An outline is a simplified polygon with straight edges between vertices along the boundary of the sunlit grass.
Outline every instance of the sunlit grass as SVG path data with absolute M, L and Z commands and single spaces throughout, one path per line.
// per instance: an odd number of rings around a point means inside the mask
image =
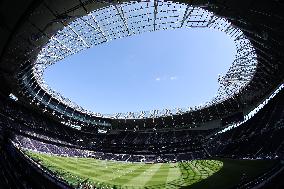
M 73 186 L 77 186 L 79 183 L 86 182 L 98 188 L 173 188 L 179 188 L 183 186 L 188 186 L 207 178 L 217 172 L 222 168 L 223 164 L 221 161 L 215 160 L 197 160 L 175 163 L 159 163 L 151 164 L 141 163 L 119 162 L 115 161 L 99 160 L 92 158 L 87 158 L 65 157 L 45 154 L 30 152 L 25 152 L 31 157 L 40 164 Z
M 86 158 L 66 157 L 46 154 L 29 151 L 25 151 L 25 153 L 42 166 L 50 171 L 58 177 L 64 180 L 76 189 L 79 183 L 86 183 L 97 188 L 111 188 L 115 189 L 120 188 L 137 189 L 135 188 L 160 189 L 171 189 L 180 188 L 184 189 L 188 188 L 193 189 L 224 189 L 233 188 L 241 183 L 250 181 L 272 168 L 278 161 L 272 160 L 243 160 L 229 159 L 207 160 L 194 160 L 185 162 L 171 163 L 158 163 L 152 164 L 123 162 L 103 160 L 100 160 L 92 158 Z

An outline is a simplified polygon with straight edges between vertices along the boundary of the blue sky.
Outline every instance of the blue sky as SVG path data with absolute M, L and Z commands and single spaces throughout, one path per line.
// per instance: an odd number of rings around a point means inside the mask
M 234 43 L 225 33 L 210 29 L 180 29 L 147 33 L 116 40 L 90 48 L 75 55 L 70 56 L 46 69 L 44 76 L 45 80 L 51 87 L 76 103 L 89 110 L 102 113 L 111 113 L 157 109 L 183 107 L 198 105 L 209 100 L 216 94 L 218 87 L 217 79 L 219 74 L 225 74 L 234 59 L 236 51 Z

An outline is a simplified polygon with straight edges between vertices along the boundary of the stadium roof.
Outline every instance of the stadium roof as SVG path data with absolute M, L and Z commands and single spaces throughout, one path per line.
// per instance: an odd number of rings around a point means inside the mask
M 209 119 L 215 119 L 244 109 L 249 109 L 251 105 L 263 97 L 282 80 L 283 73 L 279 72 L 282 58 L 281 51 L 281 36 L 281 24 L 277 11 L 269 16 L 264 16 L 255 11 L 251 15 L 241 14 L 243 4 L 238 5 L 230 1 L 223 3 L 217 2 L 213 3 L 201 1 L 192 2 L 188 5 L 179 3 L 155 1 L 117 3 L 119 2 L 72 1 L 68 2 L 59 2 L 55 5 L 51 3 L 31 3 L 26 10 L 26 16 L 19 20 L 21 11 L 14 16 L 18 23 L 14 22 L 12 26 L 14 31 L 5 47 L 5 51 L 2 55 L 1 68 L 3 72 L 3 76 L 7 82 L 7 91 L 13 92 L 23 103 L 29 102 L 33 107 L 41 109 L 69 124 L 92 124 L 109 125 L 101 114 L 88 112 L 46 86 L 42 80 L 41 74 L 45 67 L 65 57 L 98 44 L 117 38 L 136 34 L 141 32 L 180 27 L 208 27 L 226 32 L 236 41 L 238 53 L 233 65 L 226 76 L 220 80 L 221 85 L 219 95 L 203 107 L 198 107 L 199 110 L 206 111 L 211 108 L 216 109 L 219 115 Z M 155 110 L 149 113 L 145 112 L 120 114 L 105 116 L 120 119 L 157 118 L 163 116 L 168 117 L 174 115 L 186 116 L 198 110 L 186 110 L 181 108 L 173 111 L 163 110 Z M 91 33 L 97 38 L 89 38 L 85 33 Z M 263 6 L 261 12 L 267 12 Z M 233 102 L 237 106 L 232 106 Z
M 84 50 L 109 41 L 146 32 L 151 32 L 159 30 L 164 30 L 180 28 L 205 27 L 210 28 L 224 32 L 230 36 L 235 42 L 237 50 L 237 55 L 231 67 L 226 75 L 220 78 L 220 88 L 217 95 L 210 102 L 204 103 L 204 106 L 209 106 L 213 103 L 217 103 L 239 92 L 250 80 L 253 76 L 257 63 L 253 47 L 250 42 L 243 34 L 241 30 L 232 26 L 226 19 L 216 16 L 212 13 L 201 8 L 183 4 L 167 2 L 150 1 L 128 2 L 120 4 L 115 4 L 93 11 L 82 17 L 77 18 L 73 21 L 67 24 L 54 35 L 53 34 L 47 44 L 42 48 L 37 57 L 37 59 L 32 68 L 32 72 L 23 75 L 22 78 L 36 77 L 35 78 L 41 89 L 33 89 L 39 86 L 31 86 L 34 81 L 32 80 L 23 79 L 23 84 L 31 88 L 30 93 L 38 94 L 38 90 L 42 89 L 60 102 L 81 112 L 96 116 L 100 116 L 108 118 L 123 118 L 132 119 L 152 117 L 169 116 L 173 114 L 180 114 L 191 111 L 192 107 L 188 108 L 179 108 L 172 110 L 167 109 L 161 110 L 122 113 L 108 114 L 104 115 L 99 112 L 91 112 L 84 109 L 62 95 L 52 89 L 44 82 L 43 77 L 44 69 L 60 60 Z M 45 105 L 50 106 L 49 100 L 44 98 L 40 95 L 34 95 L 37 102 Z M 193 107 L 196 108 L 204 108 L 202 107 Z

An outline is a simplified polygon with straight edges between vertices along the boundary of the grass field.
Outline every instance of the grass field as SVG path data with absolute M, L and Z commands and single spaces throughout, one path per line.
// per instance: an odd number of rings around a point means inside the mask
M 244 172 L 248 180 L 252 178 L 271 167 L 275 163 L 271 161 L 220 160 L 195 160 L 186 162 L 172 163 L 158 163 L 154 164 L 136 163 L 122 162 L 99 160 L 92 158 L 86 158 L 64 157 L 44 154 L 27 151 L 25 153 L 46 168 L 58 176 L 66 181 L 71 185 L 76 186 L 82 182 L 87 182 L 99 188 L 172 188 L 170 189 L 179 188 L 227 188 L 236 185 L 240 180 Z

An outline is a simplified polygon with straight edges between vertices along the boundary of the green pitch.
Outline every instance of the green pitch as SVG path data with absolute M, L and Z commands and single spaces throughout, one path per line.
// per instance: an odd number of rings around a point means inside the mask
M 229 186 L 233 186 L 239 182 L 240 178 L 243 173 L 240 169 L 240 167 L 245 171 L 247 171 L 247 175 L 251 177 L 258 174 L 271 166 L 271 164 L 267 165 L 262 162 L 254 162 L 252 166 L 246 166 L 248 165 L 247 161 L 241 161 L 237 163 L 231 160 L 225 160 L 227 168 L 229 164 L 229 170 L 223 169 L 224 161 L 216 160 L 195 160 L 186 162 L 172 163 L 159 163 L 151 164 L 139 163 L 119 162 L 115 161 L 99 160 L 92 158 L 85 158 L 65 157 L 38 153 L 26 151 L 27 154 L 40 164 L 51 171 L 74 187 L 78 186 L 78 183 L 87 183 L 98 188 L 158 188 L 162 189 L 163 188 L 214 188 L 218 186 L 218 188 L 226 188 Z M 253 167 L 258 167 L 259 171 L 251 171 Z M 205 180 L 211 180 L 209 184 Z M 211 179 L 215 177 L 215 181 Z

